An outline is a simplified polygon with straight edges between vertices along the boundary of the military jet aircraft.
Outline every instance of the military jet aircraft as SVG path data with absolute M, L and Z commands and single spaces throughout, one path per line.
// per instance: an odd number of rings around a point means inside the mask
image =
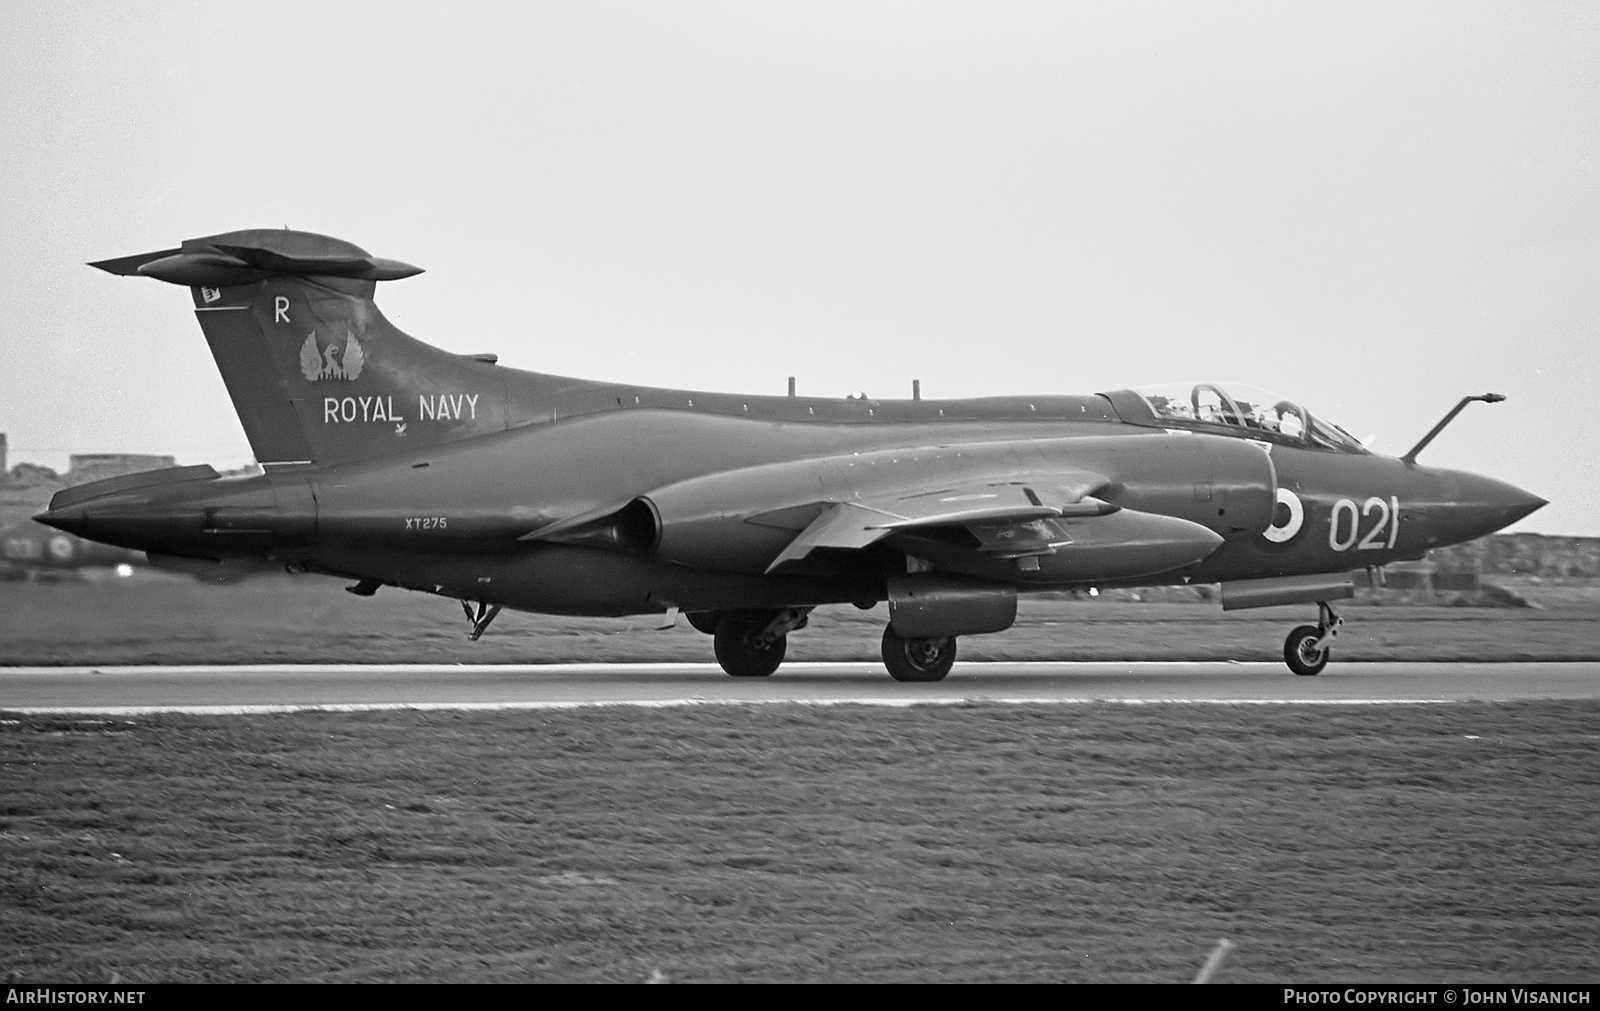
M 1496 479 L 1418 465 L 1417 454 L 1467 402 L 1501 397 L 1468 397 L 1404 457 L 1382 457 L 1294 399 L 1213 383 L 1079 395 L 888 400 L 732 395 L 595 382 L 502 368 L 493 354 L 452 355 L 400 332 L 375 307 L 375 285 L 421 272 L 331 237 L 286 230 L 247 230 L 188 240 L 178 248 L 92 263 L 114 274 L 149 277 L 190 288 L 196 314 L 264 475 L 225 479 L 205 465 L 116 478 L 57 493 L 41 521 L 104 542 L 143 550 L 166 565 L 245 567 L 269 564 L 347 578 L 358 595 L 391 585 L 460 599 L 475 640 L 503 608 L 576 615 L 678 614 L 712 637 L 717 661 L 733 677 L 767 677 L 781 665 L 788 639 L 820 604 L 889 605 L 881 656 L 897 681 L 939 681 L 953 666 L 958 636 L 1002 631 L 1014 622 L 1019 593 L 1073 588 L 1220 583 L 1223 609 L 1315 603 L 1319 619 L 1291 630 L 1283 648 L 1288 667 L 1301 676 L 1322 671 L 1342 622 L 1331 603 L 1352 596 L 1352 573 L 1495 532 L 1545 504 L 1542 499 Z

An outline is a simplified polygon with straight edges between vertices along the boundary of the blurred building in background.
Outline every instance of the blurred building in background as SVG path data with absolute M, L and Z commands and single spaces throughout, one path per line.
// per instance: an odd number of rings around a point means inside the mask
M 101 454 L 74 454 L 69 457 L 69 471 L 64 479 L 67 485 L 75 485 L 136 472 L 175 467 L 176 461 L 174 456 L 166 455 L 105 453 Z
M 173 455 L 107 453 L 70 455 L 68 471 L 64 476 L 45 466 L 23 462 L 9 468 L 6 435 L 0 432 L 0 578 L 32 577 L 76 572 L 81 569 L 143 563 L 142 553 L 101 545 L 34 523 L 31 517 L 44 509 L 53 495 L 65 487 L 136 472 L 177 466 Z

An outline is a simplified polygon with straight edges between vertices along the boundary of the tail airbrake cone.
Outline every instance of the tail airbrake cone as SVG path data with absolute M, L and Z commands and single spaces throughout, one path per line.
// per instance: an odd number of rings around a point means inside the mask
M 48 510 L 32 517 L 33 521 L 79 536 L 83 536 L 86 529 L 86 517 L 82 509 L 71 508 L 56 510 Z

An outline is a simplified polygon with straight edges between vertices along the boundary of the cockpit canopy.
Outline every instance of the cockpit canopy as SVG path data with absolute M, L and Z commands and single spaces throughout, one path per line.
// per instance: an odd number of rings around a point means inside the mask
M 1149 407 L 1158 423 L 1184 428 L 1224 430 L 1274 442 L 1357 453 L 1367 452 L 1358 440 L 1338 426 L 1314 415 L 1298 403 L 1257 387 L 1241 384 L 1198 383 L 1149 386 L 1133 389 Z

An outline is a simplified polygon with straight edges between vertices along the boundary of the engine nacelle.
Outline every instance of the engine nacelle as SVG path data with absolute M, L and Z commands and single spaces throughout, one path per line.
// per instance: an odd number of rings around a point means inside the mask
M 1117 486 L 1102 496 L 1129 509 L 1190 521 L 1210 529 L 1227 541 L 1245 540 L 1259 536 L 1271 524 L 1276 503 L 1277 479 L 1268 444 L 1239 439 L 1201 435 L 1168 435 L 1160 449 L 1142 440 L 1125 440 L 1132 451 L 1119 461 Z
M 647 505 L 656 522 L 653 554 L 661 559 L 694 567 L 759 573 L 824 509 L 822 484 L 817 461 L 801 460 L 724 472 L 675 484 L 635 501 Z

